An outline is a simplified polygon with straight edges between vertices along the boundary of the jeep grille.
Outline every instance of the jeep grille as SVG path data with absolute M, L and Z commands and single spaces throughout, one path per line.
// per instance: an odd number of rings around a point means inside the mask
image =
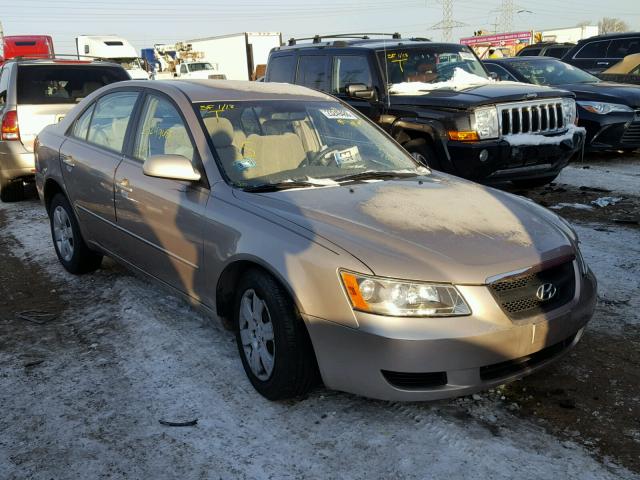
M 497 105 L 498 110 L 501 132 L 503 136 L 517 134 L 542 134 L 559 132 L 566 128 L 564 124 L 563 106 L 561 101 L 557 100 L 550 101 L 540 101 L 511 104 Z

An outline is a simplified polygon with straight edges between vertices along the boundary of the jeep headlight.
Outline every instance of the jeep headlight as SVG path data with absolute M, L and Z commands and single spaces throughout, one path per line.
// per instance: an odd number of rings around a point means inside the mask
M 574 99 L 570 98 L 563 98 L 562 100 L 563 122 L 563 126 L 567 127 L 576 123 L 576 103 Z
M 475 110 L 472 117 L 472 128 L 477 132 L 480 139 L 499 138 L 499 126 L 497 110 L 495 106 L 490 107 L 482 107 Z
M 462 296 L 454 286 L 450 285 L 397 280 L 371 276 L 341 270 L 340 274 L 343 284 L 354 310 L 383 315 L 409 317 L 434 317 L 471 315 L 470 309 Z

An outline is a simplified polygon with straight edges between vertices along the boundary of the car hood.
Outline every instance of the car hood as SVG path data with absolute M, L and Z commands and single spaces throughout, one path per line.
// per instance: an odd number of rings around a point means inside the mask
M 368 182 L 346 186 L 289 190 L 270 193 L 251 193 L 234 190 L 237 199 L 252 205 L 253 209 L 270 212 L 285 225 L 291 221 L 322 239 L 338 245 L 365 264 L 378 276 L 449 283 L 482 284 L 491 276 L 524 268 L 573 253 L 573 248 L 565 228 L 553 213 L 519 197 L 442 174 L 414 179 Z
M 464 109 L 481 105 L 509 102 L 531 100 L 539 98 L 552 98 L 572 96 L 569 92 L 547 87 L 515 82 L 496 82 L 498 83 L 470 87 L 461 90 L 445 89 L 432 90 L 416 95 L 393 94 L 389 96 L 392 106 L 412 105 Z
M 577 100 L 601 101 L 624 104 L 633 107 L 640 107 L 640 86 L 636 85 L 616 83 L 612 82 L 599 82 L 597 83 L 585 83 L 557 85 L 558 88 L 566 89 L 575 93 Z

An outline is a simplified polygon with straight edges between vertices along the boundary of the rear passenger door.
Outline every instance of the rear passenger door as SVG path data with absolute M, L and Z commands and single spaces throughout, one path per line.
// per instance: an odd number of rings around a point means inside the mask
M 202 239 L 203 215 L 209 195 L 209 190 L 198 152 L 193 141 L 188 125 L 179 109 L 170 98 L 156 92 L 147 94 L 126 153 L 115 174 L 115 201 L 118 230 L 118 240 L 115 253 L 144 271 L 183 292 L 197 298 L 201 297 L 195 286 L 204 283 L 195 281 L 202 272 L 203 243 Z M 198 182 L 181 181 L 147 176 L 143 173 L 143 164 L 151 155 L 173 154 L 187 157 L 202 176 L 202 180 Z
M 139 95 L 139 91 L 128 91 L 122 90 L 102 96 L 88 107 L 74 122 L 60 150 L 61 167 L 68 194 L 77 214 L 87 240 L 95 241 L 108 249 L 112 249 L 113 231 L 115 222 L 114 195 L 114 175 L 117 167 L 121 160 L 124 142 Z
M 597 73 L 607 68 L 608 68 L 610 62 L 607 59 L 607 53 L 611 40 L 594 40 L 594 41 L 586 42 L 574 55 L 567 63 L 569 63 L 591 73 Z

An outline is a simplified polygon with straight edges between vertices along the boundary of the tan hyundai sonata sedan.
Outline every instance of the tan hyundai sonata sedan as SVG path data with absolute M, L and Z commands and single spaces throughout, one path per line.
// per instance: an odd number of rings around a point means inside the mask
M 553 213 L 525 199 L 420 167 L 394 140 L 367 119 L 331 96 L 292 85 L 218 81 L 174 81 L 166 82 L 125 82 L 102 88 L 81 102 L 61 123 L 44 128 L 37 141 L 37 186 L 50 217 L 54 248 L 65 269 L 78 274 L 96 270 L 105 254 L 182 294 L 192 302 L 233 323 L 242 364 L 253 386 L 269 400 L 298 396 L 311 389 L 319 375 L 327 387 L 381 399 L 428 400 L 466 394 L 521 377 L 553 361 L 578 342 L 595 306 L 596 280 L 580 255 L 577 237 L 569 225 Z

